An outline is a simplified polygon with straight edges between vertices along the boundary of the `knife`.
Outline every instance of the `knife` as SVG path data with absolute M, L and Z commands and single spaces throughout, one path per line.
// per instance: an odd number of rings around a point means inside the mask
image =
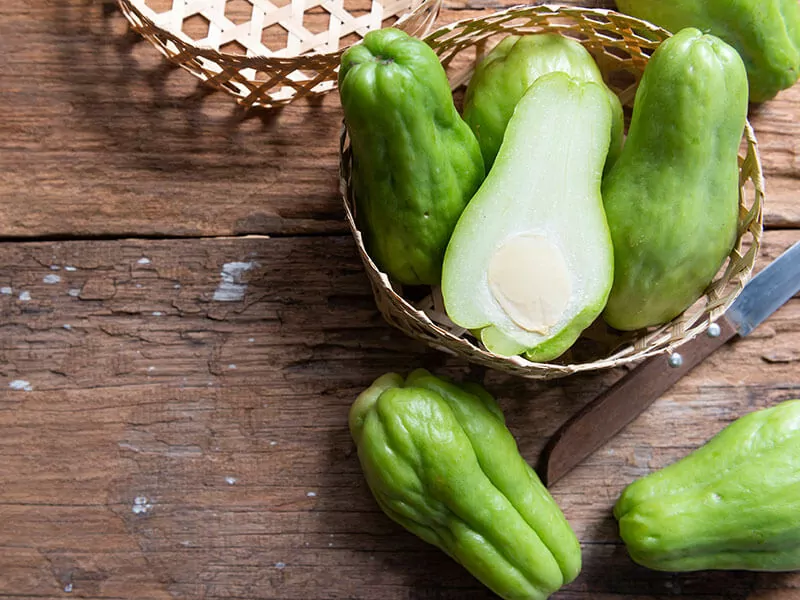
M 800 242 L 797 242 L 758 274 L 747 284 L 723 316 L 709 326 L 705 333 L 681 346 L 680 354 L 660 355 L 647 359 L 567 421 L 552 437 L 542 453 L 537 470 L 545 485 L 551 486 L 640 415 L 649 405 L 708 356 L 736 335 L 746 336 L 800 290 Z

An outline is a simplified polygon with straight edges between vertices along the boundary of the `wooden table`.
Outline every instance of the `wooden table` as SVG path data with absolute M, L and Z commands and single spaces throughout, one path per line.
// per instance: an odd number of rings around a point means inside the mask
M 365 486 L 346 426 L 347 410 L 355 395 L 381 373 L 423 365 L 449 375 L 479 377 L 499 398 L 524 455 L 533 462 L 546 440 L 567 417 L 623 373 L 618 371 L 539 384 L 480 370 L 426 348 L 385 325 L 377 313 L 337 196 L 337 140 L 341 116 L 337 94 L 277 111 L 241 112 L 226 95 L 207 93 L 188 73 L 167 66 L 152 48 L 131 34 L 112 0 L 4 1 L 0 6 L 0 475 L 0 598 L 186 599 L 483 599 L 491 596 L 457 565 L 394 524 L 379 511 Z M 795 600 L 800 598 L 800 575 L 740 573 L 666 574 L 634 566 L 620 543 L 610 509 L 625 484 L 684 455 L 737 416 L 800 395 L 800 301 L 796 297 L 753 334 L 717 352 L 626 430 L 552 490 L 583 543 L 585 567 L 579 579 L 556 596 L 560 600 L 673 598 Z M 800 85 L 752 113 L 768 180 L 767 225 L 761 266 L 800 238 Z M 450 21 L 498 4 L 449 1 L 441 20 Z

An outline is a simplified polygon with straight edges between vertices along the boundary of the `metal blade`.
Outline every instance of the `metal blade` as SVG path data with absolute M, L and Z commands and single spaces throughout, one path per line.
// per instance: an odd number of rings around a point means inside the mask
M 800 291 L 800 242 L 797 242 L 760 272 L 746 285 L 738 297 L 726 312 L 726 316 L 736 329 L 739 335 L 746 336 L 762 322 L 792 297 Z
M 716 323 L 720 326 L 715 336 L 699 336 L 683 345 L 680 350 L 683 360 L 679 366 L 669 364 L 666 356 L 655 356 L 643 362 L 601 395 L 594 399 L 560 428 L 549 441 L 540 459 L 537 471 L 548 486 L 553 484 L 632 421 L 681 377 L 736 334 L 746 335 L 800 290 L 800 242 L 797 242 L 749 282 L 729 309 Z

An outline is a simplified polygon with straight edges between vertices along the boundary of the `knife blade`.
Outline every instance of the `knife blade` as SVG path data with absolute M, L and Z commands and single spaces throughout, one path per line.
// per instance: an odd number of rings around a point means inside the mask
M 775 311 L 800 291 L 800 242 L 797 242 L 760 272 L 747 284 L 723 316 L 708 328 L 707 332 L 682 345 L 678 354 L 656 356 L 644 361 L 607 390 L 591 401 L 580 411 L 568 420 L 550 439 L 541 456 L 537 470 L 545 485 L 551 486 L 636 418 L 654 401 L 704 359 L 735 336 L 746 336 Z

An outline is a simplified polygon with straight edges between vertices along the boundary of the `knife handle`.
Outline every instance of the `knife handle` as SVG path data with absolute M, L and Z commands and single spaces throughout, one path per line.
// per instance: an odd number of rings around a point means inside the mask
M 587 405 L 563 425 L 550 439 L 541 456 L 538 471 L 546 485 L 551 486 L 635 419 L 653 402 L 704 359 L 736 335 L 736 330 L 724 316 L 717 320 L 721 334 L 713 338 L 705 332 L 680 347 L 680 365 L 675 365 L 675 355 L 658 355 L 647 359 Z

